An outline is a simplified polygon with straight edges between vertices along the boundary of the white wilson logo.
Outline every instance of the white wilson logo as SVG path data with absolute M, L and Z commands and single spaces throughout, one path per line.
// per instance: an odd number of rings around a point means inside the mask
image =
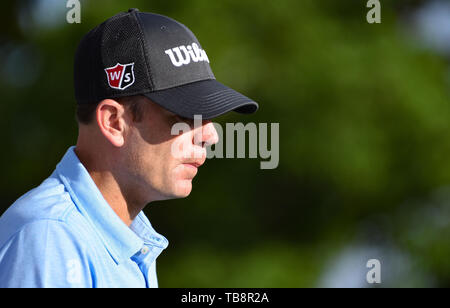
M 194 62 L 205 61 L 209 63 L 209 60 L 205 51 L 199 48 L 199 47 L 195 42 L 190 45 L 184 45 L 169 49 L 165 50 L 165 52 L 169 57 L 173 65 L 177 67 L 191 63 L 191 59 Z

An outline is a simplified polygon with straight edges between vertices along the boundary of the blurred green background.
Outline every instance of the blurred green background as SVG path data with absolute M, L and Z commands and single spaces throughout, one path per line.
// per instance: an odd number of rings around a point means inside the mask
M 195 179 L 193 193 L 185 199 L 151 203 L 145 210 L 155 229 L 169 239 L 170 245 L 157 260 L 159 287 L 372 287 L 366 281 L 366 261 L 375 258 L 381 261 L 381 287 L 450 287 L 450 62 L 450 1 L 382 1 L 381 24 L 368 24 L 366 0 L 317 0 L 173 1 L 109 0 L 81 1 L 81 24 L 67 24 L 65 0 L 24 0 L 3 2 L 0 34 L 1 152 L 0 214 L 27 190 L 40 184 L 53 170 L 69 146 L 76 143 L 77 129 L 72 81 L 74 51 L 83 34 L 112 15 L 132 7 L 169 16 L 185 24 L 194 32 L 207 53 L 217 79 L 259 102 L 261 108 L 255 115 L 243 116 L 232 113 L 215 120 L 220 123 L 231 122 L 280 123 L 280 163 L 275 170 L 260 170 L 260 159 L 209 159 Z

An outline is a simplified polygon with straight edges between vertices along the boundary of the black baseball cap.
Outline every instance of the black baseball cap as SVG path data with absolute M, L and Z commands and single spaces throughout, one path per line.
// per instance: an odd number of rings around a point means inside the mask
M 74 80 L 75 96 L 78 104 L 96 104 L 105 98 L 116 98 L 135 95 L 143 95 L 173 113 L 192 119 L 196 115 L 201 115 L 203 119 L 210 119 L 231 111 L 248 114 L 255 112 L 259 105 L 254 101 L 217 81 L 210 67 L 208 57 L 195 36 L 187 27 L 171 18 L 157 14 L 140 12 L 137 8 L 120 13 L 110 18 L 93 29 L 82 38 L 75 55 L 74 68 Z

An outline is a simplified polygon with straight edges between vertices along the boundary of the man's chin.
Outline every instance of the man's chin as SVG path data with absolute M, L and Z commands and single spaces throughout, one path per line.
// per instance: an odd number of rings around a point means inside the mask
M 190 194 L 192 190 L 192 180 L 188 179 L 184 180 L 179 180 L 176 186 L 175 193 L 178 199 L 179 198 L 184 198 L 190 195 Z
M 166 191 L 163 195 L 162 199 L 164 200 L 175 199 L 184 198 L 190 195 L 190 194 L 192 190 L 192 180 L 188 179 L 184 180 L 178 180 L 176 184 L 170 191 Z

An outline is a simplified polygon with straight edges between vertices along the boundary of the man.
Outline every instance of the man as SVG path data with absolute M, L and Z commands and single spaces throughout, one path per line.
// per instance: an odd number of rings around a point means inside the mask
M 206 146 L 218 142 L 218 136 L 210 119 L 232 110 L 242 113 L 252 113 L 259 107 L 255 102 L 216 81 L 209 65 L 209 59 L 192 32 L 182 24 L 165 16 L 140 12 L 135 8 L 109 19 L 92 30 L 81 41 L 75 56 L 74 79 L 79 134 L 76 146 L 69 149 L 51 176 L 40 185 L 17 200 L 0 218 L 0 287 L 157 287 L 156 259 L 169 242 L 154 230 L 142 210 L 151 201 L 185 197 L 190 194 L 194 177 L 206 158 Z M 195 114 L 202 117 L 201 125 L 192 125 Z M 184 123 L 185 130 L 174 130 L 174 124 Z M 174 155 L 180 148 L 185 155 Z

